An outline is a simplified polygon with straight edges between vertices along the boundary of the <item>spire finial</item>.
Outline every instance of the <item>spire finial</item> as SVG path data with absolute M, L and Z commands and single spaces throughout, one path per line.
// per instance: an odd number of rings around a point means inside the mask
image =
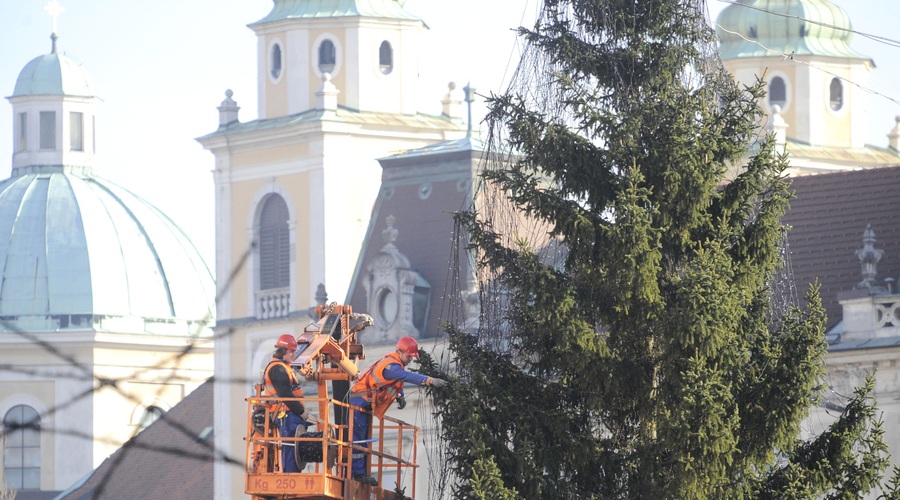
M 895 116 L 895 126 L 887 135 L 889 142 L 889 147 L 895 151 L 895 152 L 900 151 L 900 116 Z
M 240 108 L 232 97 L 234 92 L 230 89 L 226 89 L 225 94 L 226 98 L 222 101 L 221 105 L 217 108 L 219 112 L 219 124 L 220 128 L 235 122 L 239 121 L 238 114 Z
M 464 88 L 465 96 L 465 100 L 467 104 L 468 119 L 467 132 L 466 138 L 470 138 L 472 135 L 472 104 L 474 100 L 475 89 L 471 87 L 470 81 Z
M 51 17 L 52 23 L 51 39 L 52 41 L 51 53 L 56 53 L 57 51 L 56 42 L 58 38 L 57 28 L 58 28 L 57 24 L 58 16 L 65 11 L 65 8 L 61 6 L 57 0 L 49 0 L 47 4 L 44 7 L 45 12 Z
M 386 218 L 386 223 L 387 227 L 382 231 L 382 235 L 386 243 L 386 246 L 392 245 L 396 240 L 398 235 L 398 231 L 394 228 L 395 218 L 393 215 L 388 215 Z
M 57 33 L 57 20 L 59 15 L 65 11 L 65 8 L 61 6 L 57 0 L 51 0 L 45 5 L 44 10 L 51 16 L 52 22 L 52 33 Z
M 856 256 L 860 263 L 862 268 L 862 281 L 856 285 L 856 289 L 867 289 L 871 290 L 875 284 L 875 278 L 877 271 L 877 265 L 883 256 L 883 250 L 873 248 L 876 241 L 874 231 L 869 223 L 863 233 L 863 248 L 856 251 Z

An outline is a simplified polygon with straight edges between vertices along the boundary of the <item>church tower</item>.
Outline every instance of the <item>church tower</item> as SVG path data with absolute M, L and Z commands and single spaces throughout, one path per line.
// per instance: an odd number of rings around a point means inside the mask
M 88 168 L 93 164 L 95 149 L 94 135 L 97 110 L 101 101 L 93 94 L 91 77 L 80 62 L 58 50 L 58 37 L 54 30 L 51 36 L 52 44 L 50 53 L 31 60 L 22 70 L 16 84 L 13 94 L 9 99 L 14 108 L 14 139 L 13 170 L 35 165 L 66 165 Z
M 779 142 L 785 143 L 791 156 L 792 173 L 799 174 L 896 164 L 898 159 L 896 151 L 866 144 L 868 129 L 868 96 L 866 90 L 870 73 L 874 67 L 872 59 L 857 52 L 850 46 L 852 35 L 850 19 L 842 9 L 829 0 L 746 0 L 727 6 L 718 17 L 716 30 L 720 41 L 720 55 L 726 67 L 740 84 L 751 85 L 760 77 L 767 83 L 767 95 L 760 104 L 768 115 L 767 129 L 775 133 Z
M 241 122 L 237 96 L 228 91 L 219 109 L 219 129 L 197 140 L 215 156 L 216 230 L 216 273 L 218 281 L 217 326 L 222 339 L 216 342 L 216 374 L 225 380 L 243 377 L 255 382 L 271 356 L 275 339 L 282 333 L 299 334 L 309 321 L 306 311 L 330 297 L 329 301 L 345 302 L 379 190 L 382 171 L 377 159 L 465 135 L 465 123 L 448 97 L 442 116 L 418 113 L 418 41 L 427 28 L 423 21 L 406 11 L 401 0 L 274 0 L 271 12 L 249 26 L 257 35 L 258 118 Z M 244 402 L 250 384 L 216 385 L 216 441 L 231 457 L 243 454 Z M 240 478 L 228 464 L 216 464 L 216 498 L 230 498 L 243 492 Z
M 215 288 L 212 274 L 187 235 L 153 205 L 126 189 L 100 177 L 93 168 L 95 158 L 94 133 L 100 102 L 86 68 L 74 57 L 60 50 L 54 21 L 51 51 L 29 61 L 19 73 L 10 100 L 14 123 L 11 177 L 0 181 L 0 367 L 0 426 L 5 442 L 3 465 L 8 486 L 31 498 L 49 498 L 89 475 L 104 459 L 210 377 L 213 372 L 212 328 Z M 51 0 L 48 11 L 58 13 L 59 5 Z
M 363 112 L 414 115 L 416 111 L 418 69 L 417 64 L 417 40 L 426 28 L 423 22 L 403 9 L 397 0 L 371 0 L 327 2 L 294 0 L 278 1 L 270 14 L 250 26 L 258 35 L 258 106 L 260 119 L 280 118 L 317 108 L 317 94 L 328 77 L 337 91 L 336 106 Z

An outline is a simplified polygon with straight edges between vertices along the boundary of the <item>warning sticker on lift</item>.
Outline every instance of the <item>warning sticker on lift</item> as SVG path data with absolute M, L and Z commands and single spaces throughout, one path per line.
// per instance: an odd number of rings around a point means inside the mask
M 307 475 L 265 474 L 267 475 L 248 475 L 248 489 L 247 493 L 252 494 L 279 493 L 307 493 L 322 492 L 324 484 L 324 478 L 321 476 Z

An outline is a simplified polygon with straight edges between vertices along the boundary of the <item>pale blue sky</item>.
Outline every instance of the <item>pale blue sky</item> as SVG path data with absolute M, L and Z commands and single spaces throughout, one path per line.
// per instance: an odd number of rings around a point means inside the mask
M 156 0 L 149 2 L 118 0 L 59 0 L 65 11 L 57 20 L 61 49 L 83 62 L 93 77 L 95 88 L 104 102 L 98 133 L 98 161 L 102 174 L 156 204 L 193 238 L 212 268 L 214 251 L 212 156 L 193 139 L 217 129 L 217 108 L 227 88 L 233 89 L 243 122 L 256 118 L 256 36 L 246 25 L 263 17 L 271 8 L 272 0 Z M 529 25 L 536 12 L 538 0 L 407 0 L 406 8 L 423 18 L 431 29 L 424 34 L 419 63 L 421 112 L 437 114 L 448 82 L 470 83 L 482 93 L 501 91 L 516 66 L 515 38 L 511 31 L 524 18 Z M 50 51 L 51 20 L 43 9 L 48 0 L 1 0 L 0 9 L 0 94 L 10 96 L 19 72 L 29 60 Z M 870 77 L 870 88 L 900 101 L 900 49 L 856 36 L 852 47 L 874 59 L 877 67 Z M 856 30 L 896 39 L 896 0 L 837 0 L 837 4 L 847 10 Z M 900 109 L 898 103 L 875 95 L 871 96 L 869 142 L 882 147 Z M 0 109 L 0 179 L 8 176 L 11 161 L 12 129 L 11 108 L 6 100 Z M 709 0 L 713 16 L 728 4 L 717 0 Z

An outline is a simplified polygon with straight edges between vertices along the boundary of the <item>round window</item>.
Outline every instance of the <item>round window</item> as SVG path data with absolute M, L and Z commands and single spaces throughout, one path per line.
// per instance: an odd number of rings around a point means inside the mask
M 378 314 L 383 321 L 385 326 L 390 326 L 395 320 L 397 316 L 399 306 L 397 296 L 392 289 L 385 287 L 379 290 L 377 297 L 377 302 Z
M 382 74 L 388 75 L 393 71 L 393 50 L 391 44 L 387 41 L 383 41 L 380 46 L 379 51 L 379 68 Z
M 270 72 L 272 79 L 276 80 L 280 77 L 282 70 L 282 52 L 280 44 L 276 43 L 272 45 L 271 49 Z
M 784 79 L 776 76 L 771 81 L 769 87 L 769 102 L 771 107 L 779 106 L 784 110 L 787 99 L 786 85 Z
M 334 43 L 330 40 L 325 39 L 319 46 L 318 53 L 318 68 L 321 73 L 333 73 L 336 63 L 336 49 Z
M 830 106 L 832 110 L 836 111 L 840 110 L 843 106 L 843 86 L 839 78 L 833 78 L 830 84 Z

